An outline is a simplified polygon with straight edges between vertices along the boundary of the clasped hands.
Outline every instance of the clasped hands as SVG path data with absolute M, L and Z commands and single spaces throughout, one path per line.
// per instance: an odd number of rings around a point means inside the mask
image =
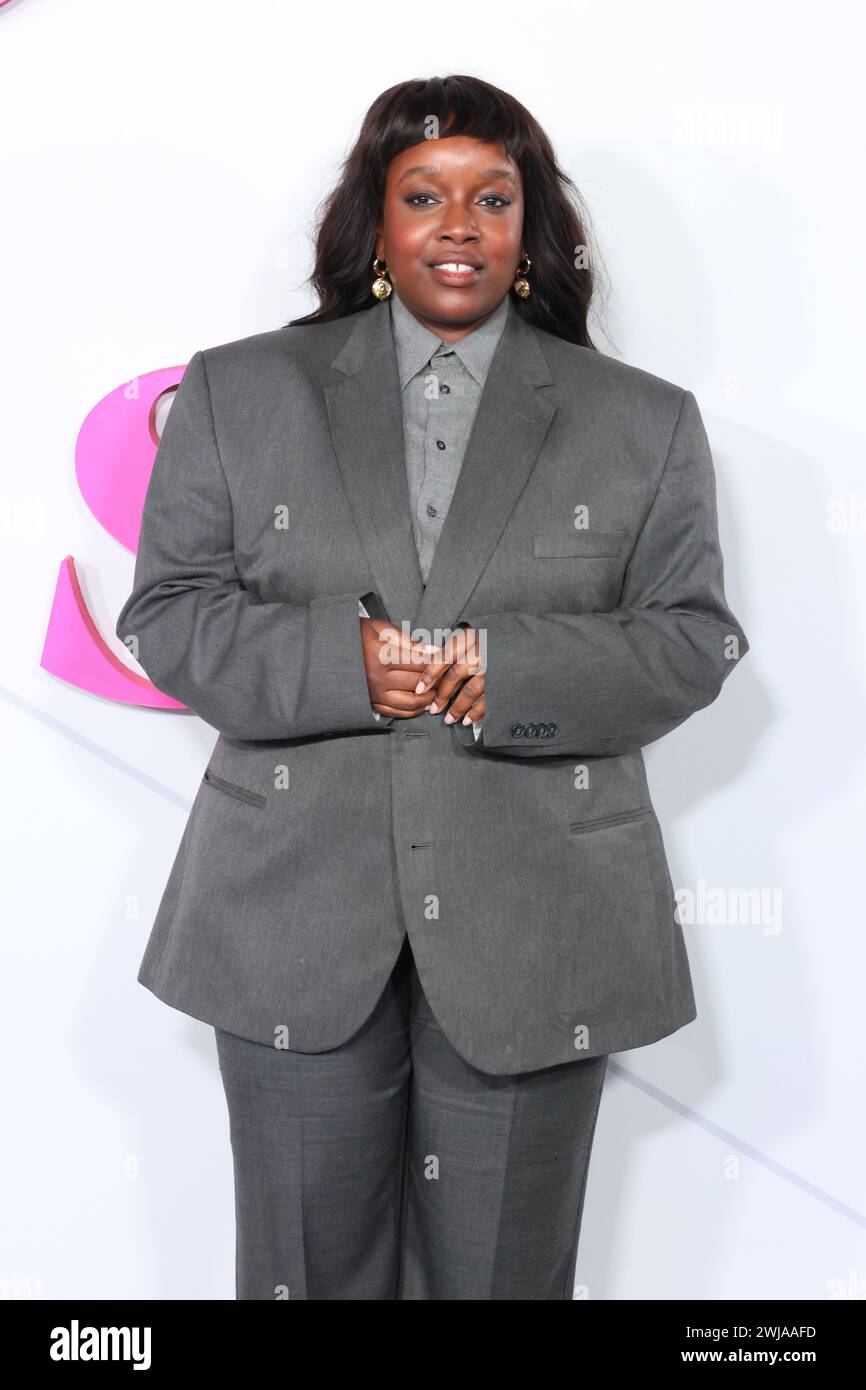
M 373 618 L 360 618 L 363 654 L 372 708 L 385 717 L 411 718 L 427 710 L 433 714 L 440 713 L 452 701 L 443 722 L 472 724 L 485 713 L 485 685 L 477 636 L 473 628 L 459 629 L 441 646 L 413 641 L 391 623 Z

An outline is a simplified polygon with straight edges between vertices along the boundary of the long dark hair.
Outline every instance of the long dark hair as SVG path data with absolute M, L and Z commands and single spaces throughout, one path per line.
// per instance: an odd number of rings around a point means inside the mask
M 510 291 L 515 311 L 534 325 L 568 341 L 593 349 L 586 324 L 594 284 L 588 220 L 578 189 L 559 165 L 548 137 L 530 112 L 509 94 L 474 76 L 453 76 L 405 81 L 384 91 L 368 109 L 355 144 L 344 161 L 339 179 L 320 207 L 315 242 L 315 266 L 308 280 L 319 297 L 319 308 L 287 326 L 325 322 L 374 306 L 378 302 L 371 293 L 375 230 L 382 213 L 388 165 L 400 152 L 423 141 L 433 114 L 438 120 L 438 139 L 463 134 L 493 144 L 501 144 L 522 173 L 524 196 L 524 245 L 531 260 L 531 296 L 523 301 Z

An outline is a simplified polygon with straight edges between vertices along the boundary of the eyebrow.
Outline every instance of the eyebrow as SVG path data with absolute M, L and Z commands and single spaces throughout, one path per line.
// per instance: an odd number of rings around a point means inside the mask
M 441 173 L 441 166 L 413 166 L 403 172 L 397 184 L 410 177 L 417 174 L 434 175 Z M 514 176 L 509 169 L 495 168 L 480 171 L 479 176 L 480 180 L 499 178 L 514 182 Z

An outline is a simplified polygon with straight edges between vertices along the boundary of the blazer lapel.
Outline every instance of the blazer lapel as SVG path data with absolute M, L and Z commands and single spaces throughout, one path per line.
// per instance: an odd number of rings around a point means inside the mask
M 387 302 L 361 312 L 350 335 L 330 365 L 342 374 L 339 381 L 323 387 L 334 447 L 358 532 L 389 619 L 398 624 L 418 610 L 423 586 L 411 521 L 399 376 Z
M 507 321 L 490 366 L 449 510 L 439 539 L 425 589 L 420 572 L 411 521 L 398 369 L 387 302 L 361 313 L 348 339 L 330 365 L 344 375 L 340 381 L 323 387 L 334 446 L 361 540 L 390 620 L 398 625 L 407 620 L 413 629 L 454 628 L 491 555 L 524 486 L 556 412 L 555 402 L 541 389 L 554 381 L 534 330 L 510 305 Z
M 456 626 L 514 508 L 534 464 L 557 409 L 551 393 L 540 389 L 554 382 L 534 329 L 524 321 L 509 301 L 509 313 L 483 389 L 453 496 L 435 551 L 426 586 L 412 626 L 434 632 L 434 628 Z

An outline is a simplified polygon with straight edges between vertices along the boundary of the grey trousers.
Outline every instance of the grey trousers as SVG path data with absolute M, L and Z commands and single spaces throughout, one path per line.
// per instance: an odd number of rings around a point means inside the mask
M 423 993 L 407 938 L 376 1008 L 351 1039 L 331 1051 L 309 1054 L 280 1050 L 215 1029 L 219 1065 L 227 1102 L 235 1182 L 236 1298 L 260 1300 L 571 1300 L 585 1185 L 608 1056 L 597 1056 L 514 1076 L 484 1074 L 465 1061 L 444 1037 Z

